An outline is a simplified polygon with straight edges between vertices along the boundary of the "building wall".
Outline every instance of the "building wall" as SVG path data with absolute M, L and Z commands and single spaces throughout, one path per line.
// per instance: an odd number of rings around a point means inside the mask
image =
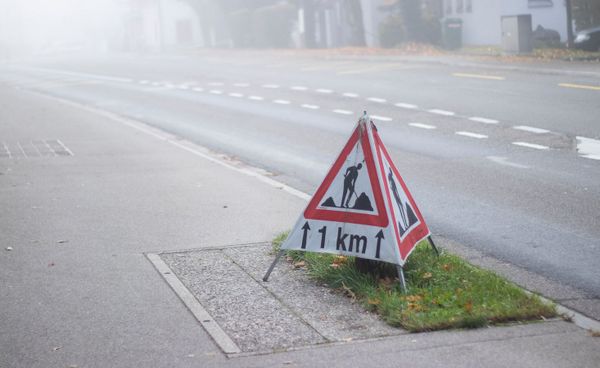
M 459 18 L 463 20 L 463 43 L 467 45 L 499 45 L 501 41 L 501 16 L 527 14 L 532 14 L 532 26 L 534 30 L 539 25 L 545 28 L 557 30 L 561 36 L 561 41 L 566 41 L 567 35 L 566 9 L 564 0 L 444 0 L 444 18 Z M 463 11 L 458 13 L 461 4 L 463 4 Z M 471 12 L 467 10 L 469 2 L 471 6 Z

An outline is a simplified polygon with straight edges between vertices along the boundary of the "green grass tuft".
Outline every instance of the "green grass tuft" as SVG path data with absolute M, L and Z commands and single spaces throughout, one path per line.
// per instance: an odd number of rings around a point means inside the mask
M 404 267 L 409 289 L 408 295 L 401 292 L 393 265 L 382 265 L 376 275 L 360 272 L 355 265 L 355 260 L 351 257 L 295 251 L 290 251 L 286 254 L 292 262 L 304 261 L 310 277 L 355 299 L 367 309 L 377 313 L 390 325 L 401 327 L 413 332 L 439 330 L 453 328 L 475 328 L 508 322 L 537 320 L 556 316 L 555 306 L 542 302 L 537 296 L 528 294 L 515 285 L 492 272 L 473 266 L 456 256 L 443 252 L 438 258 L 425 241 L 416 247 Z M 282 233 L 273 242 L 274 250 L 278 250 L 288 233 Z

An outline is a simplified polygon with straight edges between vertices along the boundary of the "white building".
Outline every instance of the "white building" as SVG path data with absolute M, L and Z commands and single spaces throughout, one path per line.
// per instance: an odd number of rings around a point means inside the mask
M 444 18 L 460 18 L 463 22 L 463 44 L 470 45 L 501 45 L 501 16 L 531 14 L 533 31 L 539 25 L 545 28 L 558 31 L 563 42 L 567 39 L 566 5 L 564 0 L 444 0 Z
M 198 14 L 188 3 L 180 0 L 131 0 L 131 8 L 125 20 L 125 49 L 135 51 L 158 51 L 178 47 L 189 47 L 196 46 L 201 47 L 205 45 L 205 41 Z

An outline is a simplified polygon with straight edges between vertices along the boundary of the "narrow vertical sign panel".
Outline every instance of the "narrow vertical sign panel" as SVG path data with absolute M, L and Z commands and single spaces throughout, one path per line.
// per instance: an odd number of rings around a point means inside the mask
M 365 117 L 360 120 L 349 139 L 281 248 L 307 251 L 339 254 L 387 262 L 402 266 L 417 243 L 430 234 L 427 226 L 414 200 L 387 151 L 374 125 Z

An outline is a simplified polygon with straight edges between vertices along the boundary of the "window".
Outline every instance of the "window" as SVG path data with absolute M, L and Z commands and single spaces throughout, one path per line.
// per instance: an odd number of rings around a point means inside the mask
M 551 0 L 528 0 L 528 7 L 531 8 L 538 8 L 549 7 L 553 7 L 553 1 Z
M 445 14 L 452 14 L 452 1 L 454 0 L 445 0 Z
M 470 13 L 472 12 L 472 0 L 466 0 L 465 8 L 465 12 Z
M 464 0 L 456 0 L 456 12 L 459 13 L 463 13 L 464 7 L 463 9 L 464 4 Z

